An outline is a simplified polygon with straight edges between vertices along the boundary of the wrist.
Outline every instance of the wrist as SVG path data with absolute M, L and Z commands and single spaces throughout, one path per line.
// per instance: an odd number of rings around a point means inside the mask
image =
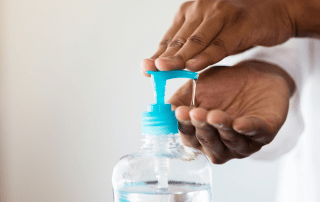
M 319 37 L 320 35 L 320 0 L 287 0 L 287 5 L 288 11 L 292 17 L 292 19 L 294 22 L 296 30 L 295 36 L 298 37 Z

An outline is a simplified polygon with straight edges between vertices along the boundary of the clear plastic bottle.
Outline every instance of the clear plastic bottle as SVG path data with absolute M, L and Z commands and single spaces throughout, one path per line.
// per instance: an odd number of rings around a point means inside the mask
M 209 160 L 201 151 L 188 147 L 182 145 L 177 142 L 178 132 L 177 121 L 169 103 L 164 105 L 164 86 L 167 79 L 183 77 L 197 79 L 196 73 L 178 70 L 169 72 L 147 72 L 152 74 L 156 93 L 156 104 L 148 106 L 148 112 L 142 113 L 142 130 L 144 134 L 143 141 L 145 142 L 139 151 L 122 157 L 113 170 L 113 174 L 112 178 L 114 197 L 114 202 L 212 202 L 211 187 L 211 168 Z

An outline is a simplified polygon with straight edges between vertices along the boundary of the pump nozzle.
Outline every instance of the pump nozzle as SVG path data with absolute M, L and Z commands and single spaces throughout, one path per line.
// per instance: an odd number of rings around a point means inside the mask
M 175 116 L 175 112 L 171 110 L 171 104 L 165 104 L 165 91 L 166 81 L 170 79 L 177 78 L 185 78 L 196 79 L 198 78 L 198 74 L 194 72 L 185 71 L 181 70 L 176 70 L 172 71 L 147 71 L 147 73 L 151 75 L 154 88 L 155 104 L 152 105 L 148 105 L 148 112 L 142 112 L 142 132 L 147 135 L 167 135 L 174 134 L 178 133 L 178 122 Z M 155 173 L 157 174 L 158 182 L 158 189 L 161 191 L 167 191 L 169 186 L 168 181 L 169 165 L 169 158 L 157 157 L 155 159 Z M 157 153 L 161 153 L 161 147 L 166 144 L 163 144 L 158 143 L 155 147 Z M 170 195 L 162 195 L 164 196 L 160 201 L 170 201 Z M 165 138 L 165 136 L 162 137 Z
M 155 99 L 156 103 L 154 104 L 164 104 L 165 96 L 165 91 L 166 81 L 170 79 L 177 78 L 182 78 L 197 79 L 198 77 L 198 73 L 188 71 L 180 70 L 175 70 L 171 71 L 147 71 L 148 74 L 151 74 L 153 82 L 153 84 L 155 92 Z
M 178 123 L 174 111 L 171 110 L 171 104 L 165 104 L 165 91 L 166 81 L 170 79 L 177 78 L 183 78 L 198 79 L 198 73 L 188 71 L 180 70 L 174 70 L 172 71 L 147 71 L 147 73 L 151 75 L 154 88 L 155 104 L 148 105 L 148 111 L 142 113 L 142 131 L 144 134 L 155 135 L 161 135 L 174 134 L 178 133 Z

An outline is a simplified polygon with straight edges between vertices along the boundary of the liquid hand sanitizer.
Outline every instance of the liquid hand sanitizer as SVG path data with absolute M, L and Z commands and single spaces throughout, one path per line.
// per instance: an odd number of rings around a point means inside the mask
M 212 202 L 211 187 L 212 172 L 209 160 L 201 151 L 181 145 L 176 142 L 178 135 L 178 122 L 175 116 L 175 112 L 171 108 L 171 104 L 165 104 L 164 98 L 165 92 L 166 80 L 176 78 L 183 78 L 198 79 L 198 73 L 180 70 L 172 71 L 149 71 L 146 73 L 151 74 L 155 93 L 155 99 L 156 103 L 148 106 L 148 111 L 142 113 L 142 130 L 144 143 L 139 151 L 122 157 L 114 168 L 112 179 L 114 198 L 114 202 Z

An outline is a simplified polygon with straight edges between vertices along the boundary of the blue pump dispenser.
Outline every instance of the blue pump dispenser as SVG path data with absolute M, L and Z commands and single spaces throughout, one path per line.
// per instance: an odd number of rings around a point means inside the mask
M 177 78 L 183 78 L 198 79 L 198 73 L 188 71 L 180 70 L 174 70 L 172 71 L 147 71 L 147 73 L 151 75 L 154 88 L 155 104 L 148 105 L 148 111 L 142 113 L 142 133 L 150 135 L 165 135 L 174 134 L 178 133 L 178 122 L 175 116 L 175 112 L 171 108 L 171 104 L 165 104 L 165 91 L 166 81 L 170 79 Z
M 180 78 L 198 79 L 198 74 L 193 72 L 178 70 L 173 71 L 149 71 L 146 73 L 151 74 L 154 88 L 155 103 L 148 106 L 148 111 L 142 113 L 142 131 L 145 136 L 141 139 L 146 142 L 138 151 L 122 157 L 114 168 L 112 178 L 112 182 L 114 197 L 114 202 L 140 202 L 144 201 L 153 202 L 171 202 L 175 201 L 186 202 L 192 201 L 201 202 L 212 202 L 211 186 L 212 182 L 212 172 L 211 165 L 208 158 L 199 150 L 181 145 L 177 142 L 178 136 L 178 122 L 175 116 L 175 112 L 171 108 L 171 104 L 165 104 L 165 88 L 167 79 Z

